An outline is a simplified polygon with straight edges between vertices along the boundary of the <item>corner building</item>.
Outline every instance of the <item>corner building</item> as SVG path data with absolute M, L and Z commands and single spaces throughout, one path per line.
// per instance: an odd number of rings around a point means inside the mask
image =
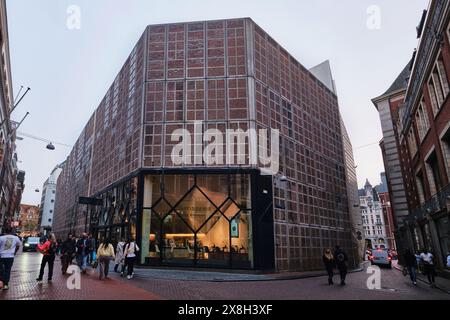
M 121 237 L 135 236 L 141 248 L 139 264 L 197 266 L 285 271 L 322 269 L 322 249 L 340 244 L 352 257 L 351 229 L 346 186 L 344 155 L 337 96 L 250 19 L 245 19 L 182 23 L 148 26 L 106 95 L 92 116 L 76 143 L 58 180 L 54 224 L 54 231 L 63 237 L 68 232 L 92 231 L 98 238 L 110 237 L 115 242 Z M 177 129 L 186 129 L 194 133 L 194 121 L 203 121 L 203 131 L 214 128 L 224 132 L 228 129 L 280 129 L 279 173 L 273 176 L 262 175 L 259 167 L 248 163 L 236 165 L 205 164 L 177 165 L 172 163 L 171 152 L 178 141 L 171 141 L 171 134 Z M 93 206 L 78 204 L 79 195 L 101 199 L 103 205 Z

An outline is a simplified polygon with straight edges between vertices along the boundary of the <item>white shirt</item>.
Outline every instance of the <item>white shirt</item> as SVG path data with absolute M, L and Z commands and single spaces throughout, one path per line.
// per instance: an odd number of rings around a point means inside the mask
M 14 258 L 17 246 L 21 247 L 20 246 L 21 241 L 20 240 L 17 236 L 13 235 L 3 235 L 5 236 L 0 236 L 0 258 Z
M 433 255 L 430 253 L 424 254 L 426 253 L 422 253 L 420 256 L 423 261 L 430 264 L 433 264 Z
M 128 245 L 125 244 L 125 249 L 124 256 L 127 257 L 136 257 L 136 251 L 139 251 L 139 248 L 135 242 L 132 242 Z

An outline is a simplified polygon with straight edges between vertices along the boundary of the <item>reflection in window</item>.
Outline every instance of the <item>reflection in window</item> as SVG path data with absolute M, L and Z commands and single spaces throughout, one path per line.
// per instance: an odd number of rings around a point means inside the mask
M 164 185 L 159 189 L 156 181 L 160 181 L 160 176 L 145 176 L 144 208 L 142 215 L 142 232 L 143 264 L 149 258 L 156 258 L 166 262 L 196 263 L 208 265 L 229 266 L 231 261 L 242 264 L 247 267 L 251 267 L 252 254 L 251 231 L 250 190 L 250 179 L 248 175 L 209 175 L 164 175 Z

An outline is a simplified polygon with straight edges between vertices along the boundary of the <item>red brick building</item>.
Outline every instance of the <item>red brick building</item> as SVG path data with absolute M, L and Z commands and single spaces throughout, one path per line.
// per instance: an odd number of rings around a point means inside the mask
M 450 250 L 450 228 L 449 217 L 450 199 L 450 100 L 449 96 L 450 64 L 450 3 L 446 1 L 431 1 L 417 29 L 420 41 L 412 60 L 393 85 L 395 89 L 381 97 L 373 99 L 380 113 L 385 139 L 389 132 L 393 132 L 395 148 L 386 148 L 385 140 L 383 147 L 387 175 L 391 185 L 393 179 L 388 176 L 393 173 L 396 177 L 401 173 L 403 185 L 397 184 L 396 190 L 403 189 L 404 195 L 391 194 L 391 200 L 395 202 L 399 200 L 407 205 L 408 212 L 400 214 L 394 209 L 397 245 L 401 248 L 408 247 L 416 251 L 426 248 L 434 253 L 439 267 L 444 268 L 444 259 Z M 397 160 L 399 170 L 391 164 Z M 382 107 L 387 102 L 388 108 Z
M 68 232 L 92 231 L 98 238 L 136 237 L 141 249 L 139 263 L 151 265 L 172 265 L 259 269 L 284 271 L 323 269 L 321 258 L 324 249 L 340 244 L 354 262 L 341 122 L 337 98 L 327 63 L 314 71 L 329 75 L 328 81 L 316 77 L 249 18 L 241 19 L 180 23 L 148 26 L 102 101 L 88 122 L 75 145 L 58 180 L 53 228 L 60 238 Z M 252 149 L 244 142 L 245 161 L 239 164 L 221 163 L 207 164 L 203 161 L 176 164 L 171 156 L 178 141 L 174 142 L 172 133 L 176 130 L 186 130 L 201 138 L 197 145 L 208 146 L 201 134 L 195 134 L 196 122 L 201 122 L 201 129 L 217 131 L 258 129 L 280 130 L 279 172 L 274 175 L 263 175 L 264 166 L 250 163 Z M 95 207 L 78 203 L 78 196 L 97 198 L 102 203 Z
M 24 204 L 20 204 L 19 223 L 18 232 L 22 237 L 31 236 L 37 236 L 39 233 L 39 224 L 40 210 L 39 206 L 30 205 Z

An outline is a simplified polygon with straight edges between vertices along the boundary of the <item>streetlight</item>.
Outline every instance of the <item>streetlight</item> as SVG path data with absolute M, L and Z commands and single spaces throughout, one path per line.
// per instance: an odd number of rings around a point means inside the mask
M 48 150 L 55 150 L 55 146 L 50 142 L 46 147 Z

